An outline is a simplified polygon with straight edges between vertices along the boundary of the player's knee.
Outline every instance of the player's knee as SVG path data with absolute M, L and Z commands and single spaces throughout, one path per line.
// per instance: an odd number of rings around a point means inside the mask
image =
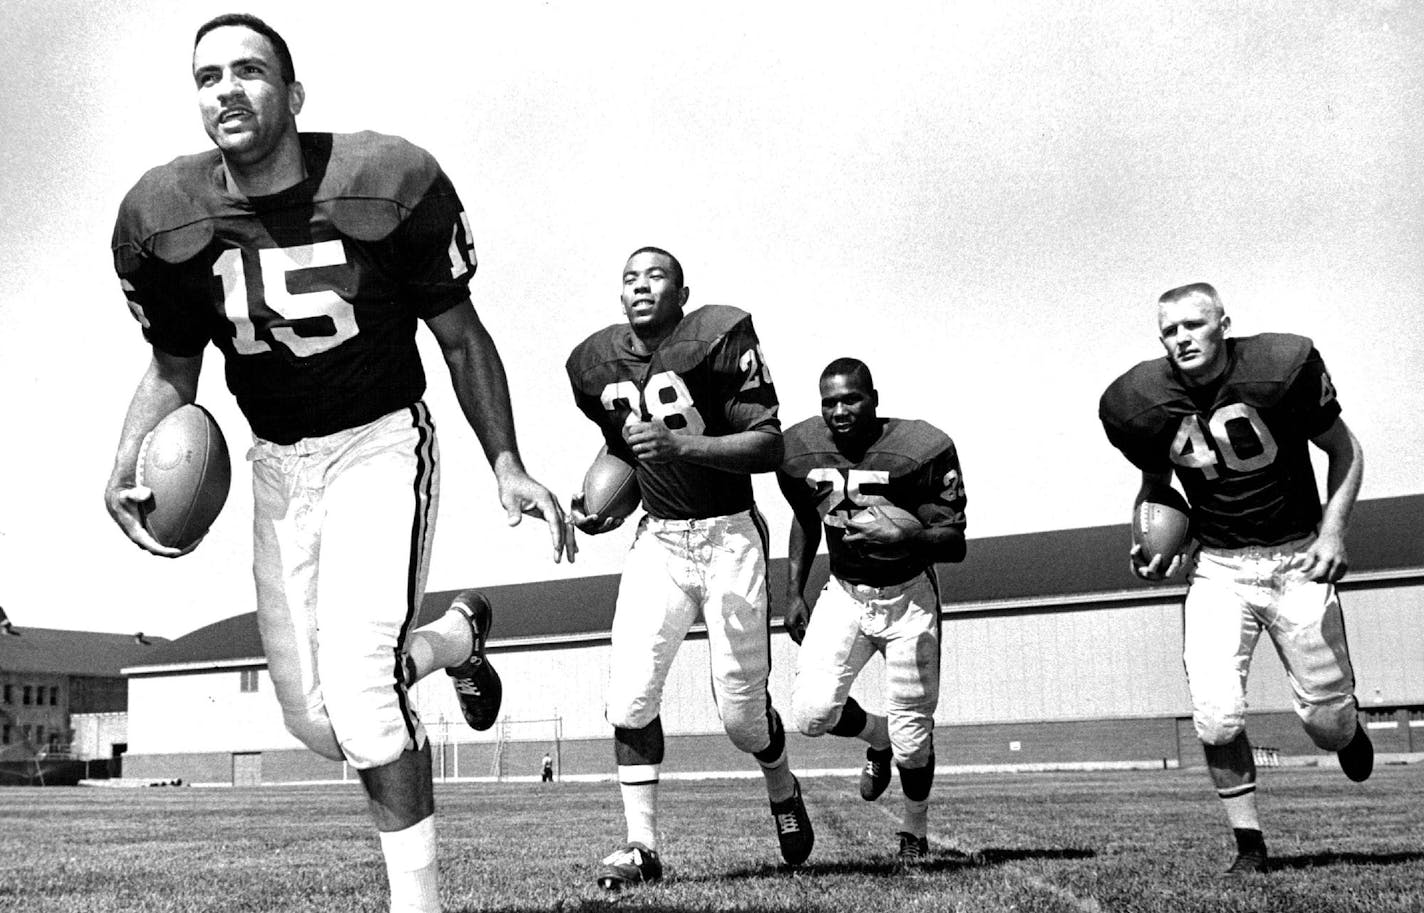
M 1198 739 L 1204 744 L 1214 746 L 1222 746 L 1231 742 L 1244 731 L 1245 721 L 1243 715 L 1235 713 L 1218 713 L 1200 712 L 1194 715 L 1194 725 Z
M 762 737 L 766 743 L 764 747 L 758 749 L 752 745 L 749 739 L 744 744 L 733 743 L 743 750 L 753 754 L 754 758 L 763 765 L 777 764 L 783 756 L 786 748 L 785 730 L 780 717 L 775 709 L 769 707 L 765 710 L 762 720 Z
M 1304 729 L 1316 746 L 1326 751 L 1337 751 L 1346 745 L 1354 735 L 1358 715 L 1353 700 L 1347 698 L 1342 701 L 1319 705 L 1313 705 L 1303 709 L 1300 714 Z
M 605 710 L 606 720 L 616 729 L 640 730 L 652 724 L 659 716 L 659 708 L 656 703 L 646 700 L 618 701 L 617 703 L 610 701 Z
M 923 762 L 916 766 L 907 766 L 897 761 L 903 793 L 908 800 L 919 802 L 929 797 L 934 777 L 935 765 L 933 751 L 927 751 Z
M 806 736 L 819 737 L 833 730 L 839 722 L 842 715 L 841 709 L 830 703 L 805 701 L 797 695 L 792 707 L 792 721 L 797 731 Z
M 284 722 L 287 730 L 310 750 L 325 758 L 335 761 L 344 761 L 346 757 L 339 744 L 329 719 L 324 712 L 318 711 L 284 712 Z

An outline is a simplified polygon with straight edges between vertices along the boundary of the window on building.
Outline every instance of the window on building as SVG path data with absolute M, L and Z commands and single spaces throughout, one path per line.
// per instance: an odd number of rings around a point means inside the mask
M 58 706 L 59 702 L 59 690 L 58 686 L 52 686 L 50 690 L 50 706 Z
M 254 669 L 240 670 L 240 692 L 245 693 L 254 693 L 258 691 L 258 670 Z
M 11 731 L 12 727 L 8 724 L 4 724 L 3 729 L 0 733 L 0 744 L 10 744 L 11 740 Z
M 22 703 L 25 705 L 31 705 L 32 701 L 32 687 L 28 685 L 23 686 L 22 699 Z
M 22 739 L 26 744 L 32 741 L 32 728 L 29 724 L 22 727 Z
M 38 745 L 43 745 L 45 738 L 45 727 L 42 725 L 37 725 L 35 728 L 34 742 Z
M 3 686 L 3 701 L 5 704 L 9 704 L 13 703 L 13 687 L 10 683 Z
M 1408 707 L 1409 721 L 1409 727 L 1416 728 L 1424 727 L 1424 707 Z

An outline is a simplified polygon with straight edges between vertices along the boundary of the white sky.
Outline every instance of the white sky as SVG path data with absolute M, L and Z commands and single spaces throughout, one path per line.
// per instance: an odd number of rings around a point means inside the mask
M 522 449 L 531 471 L 565 498 L 577 487 L 599 435 L 574 407 L 561 366 L 571 346 L 620 316 L 617 278 L 627 252 L 651 242 L 680 255 L 695 303 L 732 303 L 753 312 L 789 425 L 816 410 L 818 370 L 839 355 L 861 356 L 874 370 L 884 413 L 928 419 L 956 438 L 966 473 L 971 538 L 1127 521 L 1137 475 L 1107 443 L 1095 418 L 1098 394 L 1129 364 L 1157 355 L 1152 302 L 1165 288 L 1200 279 L 1218 285 L 1240 335 L 1275 329 L 1314 336 L 1368 457 L 1364 498 L 1424 491 L 1424 222 L 1424 5 L 1402 2 L 1212 4 L 1068 3 L 824 4 L 706 3 L 691 11 L 660 3 L 266 3 L 250 6 L 286 35 L 307 91 L 304 130 L 374 129 L 404 136 L 438 156 L 470 212 L 481 262 L 473 297 L 507 361 Z M 221 355 L 210 349 L 199 400 L 217 415 L 236 457 L 233 496 L 202 547 L 177 562 L 149 557 L 127 542 L 105 514 L 101 497 L 121 419 L 148 353 L 113 276 L 108 245 L 118 201 L 146 168 L 206 147 L 187 70 L 193 30 L 228 4 L 14 0 L 0 34 L 0 400 L 7 443 L 0 451 L 0 601 L 17 625 L 176 635 L 252 608 L 248 429 L 222 384 Z M 576 566 L 551 565 L 542 528 L 505 529 L 490 475 L 460 414 L 434 344 L 422 329 L 432 406 L 441 425 L 445 477 L 430 589 L 617 572 L 631 532 L 588 540 Z M 773 530 L 773 555 L 784 555 L 787 513 L 769 476 L 756 485 Z

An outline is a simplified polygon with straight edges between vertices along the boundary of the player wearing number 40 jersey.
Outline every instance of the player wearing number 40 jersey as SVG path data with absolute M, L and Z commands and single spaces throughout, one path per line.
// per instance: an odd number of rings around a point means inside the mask
M 439 490 L 437 451 L 414 334 L 420 320 L 432 330 L 445 356 L 458 398 L 489 458 L 511 523 L 525 510 L 546 517 L 558 559 L 564 543 L 562 511 L 546 489 L 527 475 L 518 456 L 503 366 L 469 299 L 467 286 L 476 264 L 468 224 L 453 188 L 431 156 L 400 139 L 372 134 L 298 134 L 295 121 L 305 97 L 285 41 L 266 22 L 236 13 L 205 22 L 194 39 L 193 76 L 204 126 L 217 149 L 180 158 L 145 175 L 122 203 L 114 235 L 113 256 L 129 305 L 153 351 L 150 365 L 131 400 L 106 493 L 106 506 L 129 539 L 154 554 L 175 557 L 144 530 L 139 509 L 150 494 L 134 485 L 134 464 L 144 435 L 165 415 L 194 398 L 204 350 L 211 341 L 225 356 L 227 381 L 253 431 L 254 559 L 259 629 L 286 727 L 313 751 L 358 770 L 385 853 L 393 911 L 437 911 L 430 745 L 406 695 L 412 682 L 438 668 L 449 669 L 468 720 L 483 727 L 497 714 L 497 685 L 482 654 L 490 623 L 489 604 L 477 594 L 463 594 L 443 617 L 419 630 L 411 629 L 422 599 Z
M 659 712 L 663 686 L 678 648 L 699 615 L 706 625 L 714 695 L 726 732 L 735 746 L 755 757 L 763 771 L 783 857 L 791 864 L 802 863 L 812 849 L 812 829 L 786 755 L 784 729 L 767 691 L 770 663 L 764 524 L 753 503 L 750 473 L 774 470 L 783 454 L 777 400 L 749 315 L 735 308 L 709 305 L 684 314 L 689 295 L 680 263 L 664 249 L 642 248 L 624 266 L 621 298 L 627 321 L 595 333 L 572 351 L 566 366 L 577 406 L 600 428 L 607 449 L 634 465 L 647 515 L 641 520 L 622 576 L 613 623 L 607 715 L 615 733 L 615 752 L 628 832 L 627 844 L 606 858 L 596 880 L 609 890 L 662 877 L 656 821 L 656 797 L 664 744 Z M 580 530 L 597 535 L 622 521 L 584 514 L 582 494 L 575 497 L 571 517 Z
M 1263 630 L 1271 637 L 1286 669 L 1304 730 L 1320 748 L 1337 752 L 1342 769 L 1354 781 L 1370 776 L 1374 751 L 1356 710 L 1355 685 L 1335 583 L 1346 573 L 1345 526 L 1360 487 L 1363 459 L 1359 444 L 1346 426 L 1325 363 L 1308 338 L 1280 333 L 1227 339 L 1230 321 L 1214 288 L 1201 282 L 1167 291 L 1158 302 L 1158 328 L 1167 357 L 1141 363 L 1116 380 L 1101 397 L 1100 416 L 1108 437 L 1143 474 L 1138 500 L 1176 475 L 1190 500 L 1192 529 L 1201 546 L 1192 564 L 1184 613 L 1184 655 L 1196 731 L 1239 847 L 1230 875 L 1261 871 L 1267 862 L 1255 801 L 1256 772 L 1245 730 L 1245 686 L 1252 653 Z M 1152 581 L 1172 576 L 1183 562 L 1179 556 L 1166 568 L 1135 545 L 1129 557 L 1135 573 Z M 1307 444 L 1318 446 L 1328 456 L 1327 501 L 1322 511 Z
M 868 742 L 861 797 L 874 801 L 889 785 L 892 757 L 899 770 L 904 801 L 899 848 L 900 862 L 919 863 L 927 852 L 927 816 L 934 771 L 933 729 L 940 682 L 940 599 L 934 563 L 963 561 L 966 497 L 956 447 L 946 434 L 924 421 L 877 417 L 879 398 L 868 367 L 856 358 L 831 361 L 820 377 L 821 416 L 803 421 L 787 431 L 785 455 L 777 480 L 793 511 L 788 550 L 788 604 L 784 617 L 790 636 L 800 644 L 793 696 L 793 713 L 799 730 L 810 737 L 831 733 Z M 868 713 L 848 694 L 855 679 L 876 651 L 885 657 L 886 715 Z M 828 538 L 831 578 L 816 600 L 813 616 L 805 593 L 823 524 Z M 923 526 L 895 525 L 875 512 L 885 506 L 910 512 Z

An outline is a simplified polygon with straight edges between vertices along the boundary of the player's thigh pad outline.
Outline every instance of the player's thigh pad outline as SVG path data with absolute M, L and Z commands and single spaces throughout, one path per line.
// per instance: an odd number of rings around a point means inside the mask
M 833 577 L 821 591 L 797 654 L 792 696 L 792 718 L 796 729 L 804 735 L 818 737 L 830 730 L 839 720 L 854 681 L 876 650 L 876 645 L 862 633 L 860 625 L 862 605 Z
M 931 763 L 933 756 L 934 713 L 937 707 L 940 687 L 940 611 L 938 587 L 928 573 L 897 587 L 885 589 L 883 598 L 871 602 L 883 602 L 889 623 L 881 637 L 885 659 L 886 678 L 885 693 L 887 722 L 895 761 L 901 768 L 919 768 Z
M 1335 752 L 1345 746 L 1354 735 L 1357 721 L 1354 674 L 1348 651 L 1343 614 L 1337 589 L 1334 585 L 1310 580 L 1303 574 L 1283 562 L 1279 572 L 1279 596 L 1268 628 L 1292 689 L 1295 709 L 1306 733 L 1319 748 Z
M 1231 550 L 1202 548 L 1196 556 L 1183 609 L 1183 657 L 1193 709 L 1193 721 L 1198 739 L 1208 745 L 1219 746 L 1229 744 L 1245 728 L 1246 684 L 1252 656 L 1263 626 L 1257 611 L 1270 600 L 1268 592 L 1260 586 L 1258 565 L 1248 549 Z
M 697 569 L 685 532 L 668 526 L 679 521 L 664 521 L 645 516 L 639 524 L 621 576 L 611 633 L 609 680 L 605 714 L 610 725 L 627 729 L 643 729 L 659 716 L 663 686 L 677 652 L 701 608 Z
M 693 522 L 691 541 L 697 551 L 702 578 L 703 615 L 707 630 L 713 694 L 724 728 L 732 744 L 741 751 L 753 754 L 763 751 L 772 743 L 767 684 L 771 667 L 764 531 L 750 511 Z
M 272 514 L 277 502 L 258 508 L 259 537 L 293 541 L 297 550 L 258 550 L 259 619 L 277 694 L 289 730 L 320 755 L 347 760 L 358 769 L 380 767 L 425 744 L 425 734 L 410 704 L 402 678 L 400 657 L 424 590 L 439 487 L 438 458 L 433 426 L 422 403 L 355 429 L 293 445 L 254 446 L 254 486 L 262 463 L 264 476 L 273 464 L 291 466 L 287 512 Z

